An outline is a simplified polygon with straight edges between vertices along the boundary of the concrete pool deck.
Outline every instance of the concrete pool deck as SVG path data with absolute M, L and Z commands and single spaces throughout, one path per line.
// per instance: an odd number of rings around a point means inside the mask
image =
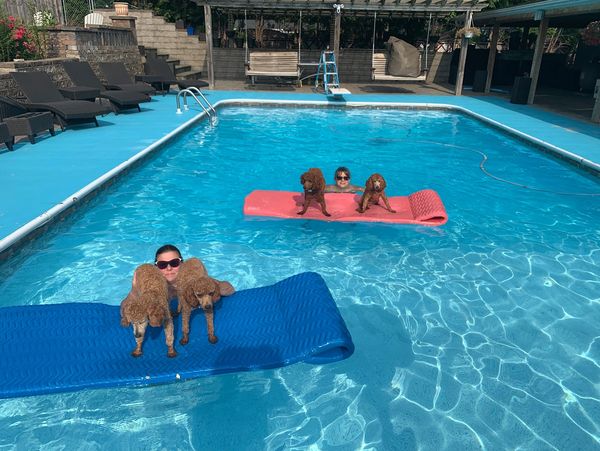
M 165 96 L 155 96 L 151 102 L 142 105 L 142 112 L 132 112 L 118 115 L 110 114 L 98 119 L 101 127 L 81 126 L 57 133 L 55 137 L 43 134 L 34 146 L 23 140 L 16 144 L 13 152 L 0 150 L 0 179 L 4 187 L 0 192 L 0 252 L 7 249 L 30 232 L 44 225 L 56 214 L 75 204 L 89 192 L 171 137 L 198 117 L 201 109 L 190 100 L 191 111 L 176 115 L 176 95 Z M 362 94 L 350 95 L 340 100 L 328 100 L 324 95 L 312 93 L 241 91 L 204 91 L 212 103 L 227 102 L 271 103 L 279 101 L 286 102 L 346 105 L 374 104 L 379 106 L 450 107 L 470 113 L 575 160 L 588 167 L 600 170 L 600 126 L 539 109 L 534 106 L 512 104 L 504 99 L 487 96 L 477 97 L 437 95 L 388 94 Z

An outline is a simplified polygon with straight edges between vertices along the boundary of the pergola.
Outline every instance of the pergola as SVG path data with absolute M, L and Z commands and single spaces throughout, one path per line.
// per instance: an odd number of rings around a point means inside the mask
M 435 17 L 446 16 L 452 13 L 465 13 L 466 23 L 470 23 L 473 12 L 481 11 L 487 4 L 486 0 L 350 0 L 346 1 L 308 0 L 193 0 L 199 5 L 204 5 L 206 34 L 209 84 L 214 87 L 214 69 L 212 43 L 212 8 L 257 11 L 274 14 L 292 11 L 334 15 L 334 31 L 333 50 L 338 57 L 339 53 L 342 14 L 357 15 L 384 15 L 400 17 Z M 457 80 L 457 95 L 461 93 L 466 58 L 467 40 L 463 38 L 461 50 Z
M 600 0 L 546 0 L 507 8 L 477 13 L 473 15 L 473 21 L 477 26 L 493 26 L 488 59 L 485 92 L 490 92 L 499 32 L 500 27 L 539 27 L 530 73 L 531 83 L 527 103 L 531 105 L 534 101 L 548 27 L 584 28 L 591 21 L 600 20 Z

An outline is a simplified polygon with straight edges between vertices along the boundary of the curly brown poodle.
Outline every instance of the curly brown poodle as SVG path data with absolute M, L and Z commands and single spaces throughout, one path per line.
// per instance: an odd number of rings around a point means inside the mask
M 304 201 L 302 210 L 296 214 L 301 215 L 305 214 L 313 198 L 321 207 L 322 213 L 326 216 L 332 216 L 327 212 L 324 191 L 326 186 L 325 179 L 320 168 L 311 168 L 300 176 L 300 181 L 304 189 Z
M 376 173 L 370 176 L 367 180 L 363 194 L 359 203 L 358 212 L 363 214 L 370 206 L 375 204 L 380 205 L 378 201 L 382 200 L 383 201 L 387 210 L 392 213 L 397 212 L 391 208 L 387 197 L 385 193 L 385 189 L 387 185 L 385 179 L 380 174 Z
M 142 346 L 147 326 L 158 327 L 164 327 L 166 342 L 168 349 L 167 357 L 175 357 L 177 353 L 174 348 L 174 327 L 168 304 L 168 290 L 167 281 L 158 269 L 153 264 L 144 264 L 135 269 L 132 287 L 127 297 L 121 303 L 120 311 L 121 315 L 121 326 L 128 327 L 131 323 L 136 342 L 136 346 L 131 355 L 136 358 L 142 355 Z
M 202 262 L 196 258 L 190 258 L 182 263 L 177 275 L 176 281 L 176 285 L 178 297 L 178 313 L 182 313 L 182 337 L 179 344 L 186 345 L 189 341 L 189 323 L 191 312 L 194 308 L 200 307 L 203 309 L 207 325 L 208 339 L 209 343 L 215 344 L 219 339 L 215 336 L 214 325 L 214 312 L 213 305 L 221 299 L 220 287 L 218 281 L 208 276 Z

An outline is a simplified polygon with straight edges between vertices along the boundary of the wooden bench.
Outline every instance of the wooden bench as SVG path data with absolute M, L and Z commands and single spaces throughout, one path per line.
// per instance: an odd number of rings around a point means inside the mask
M 421 75 L 416 77 L 400 76 L 389 75 L 387 72 L 389 54 L 387 53 L 374 53 L 372 60 L 372 80 L 387 81 L 426 81 L 427 73 L 422 71 Z
M 255 84 L 255 78 L 262 76 L 267 77 L 288 78 L 292 78 L 296 79 L 299 86 L 301 87 L 299 61 L 297 52 L 251 52 L 249 55 L 249 60 L 246 66 L 245 75 L 251 77 L 251 83 Z

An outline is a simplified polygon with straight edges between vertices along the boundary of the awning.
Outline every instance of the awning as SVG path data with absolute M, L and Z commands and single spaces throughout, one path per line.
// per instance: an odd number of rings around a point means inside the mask
M 530 3 L 512 7 L 475 13 L 472 18 L 476 26 L 493 25 L 508 26 L 538 26 L 540 20 L 544 17 L 549 18 L 549 27 L 584 28 L 590 21 L 600 20 L 600 0 L 548 0 L 539 2 Z

